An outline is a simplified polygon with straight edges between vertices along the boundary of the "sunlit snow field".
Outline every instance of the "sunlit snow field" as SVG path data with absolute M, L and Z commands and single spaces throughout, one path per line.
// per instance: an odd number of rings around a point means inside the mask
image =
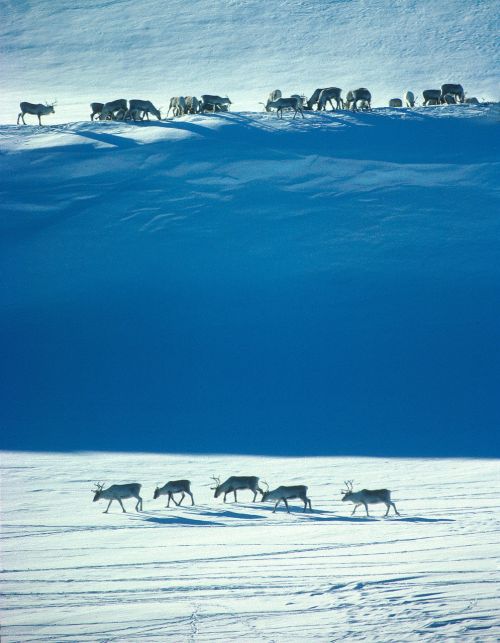
M 270 458 L 264 457 L 79 453 L 62 454 L 2 453 L 2 540 L 3 560 L 2 641 L 191 641 L 343 641 L 496 641 L 500 635 L 498 558 L 500 554 L 500 463 L 486 460 L 335 458 Z M 240 492 L 237 504 L 213 498 L 211 477 L 233 475 L 258 475 L 272 486 L 307 483 L 314 511 L 303 514 L 301 503 L 291 502 L 292 514 L 280 508 L 273 514 L 273 503 L 251 503 L 251 492 Z M 356 488 L 390 488 L 401 515 L 384 518 L 385 506 L 371 506 L 369 519 L 360 509 L 351 517 L 352 505 L 339 502 L 344 479 L 354 479 Z M 94 481 L 110 483 L 141 481 L 144 511 L 136 514 L 133 500 L 125 501 L 126 515 L 115 501 L 105 515 L 106 501 L 92 503 Z M 166 497 L 152 500 L 155 484 L 186 477 L 190 479 L 196 505 L 165 509 Z

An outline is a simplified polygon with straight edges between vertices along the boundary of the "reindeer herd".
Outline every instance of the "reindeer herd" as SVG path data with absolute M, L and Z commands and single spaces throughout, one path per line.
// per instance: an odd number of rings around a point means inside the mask
M 293 94 L 289 97 L 283 97 L 281 90 L 277 89 L 270 93 L 266 102 L 262 104 L 266 112 L 276 111 L 277 118 L 283 118 L 283 110 L 294 111 L 293 119 L 299 112 L 304 119 L 304 110 L 325 111 L 328 103 L 333 111 L 343 109 L 354 111 L 362 110 L 371 111 L 372 93 L 364 87 L 348 91 L 344 99 L 340 87 L 316 88 L 309 100 L 303 95 Z M 136 121 L 149 120 L 150 114 L 162 121 L 161 109 L 148 100 L 132 99 L 117 99 L 106 103 L 94 102 L 90 104 L 91 109 L 90 120 Z M 194 96 L 177 96 L 170 99 L 166 117 L 172 112 L 173 117 L 210 112 L 228 111 L 232 101 L 227 97 L 205 94 L 199 99 Z M 476 97 L 466 98 L 462 84 L 442 84 L 441 89 L 428 89 L 423 91 L 423 106 L 464 103 L 471 104 L 480 104 Z M 41 117 L 55 112 L 54 108 L 56 103 L 36 104 L 21 101 L 17 124 L 21 118 L 25 125 L 24 115 L 28 114 L 37 116 L 41 126 Z M 413 108 L 417 104 L 413 91 L 405 91 L 404 99 L 392 98 L 389 102 L 389 107 L 403 107 L 403 100 L 406 107 Z
M 214 477 L 215 486 L 210 488 L 214 491 L 214 498 L 219 498 L 222 494 L 224 503 L 228 495 L 233 493 L 235 502 L 237 502 L 237 492 L 247 490 L 253 492 L 253 502 L 256 502 L 257 494 L 261 494 L 261 502 L 275 501 L 273 514 L 282 501 L 290 514 L 288 500 L 300 499 L 304 504 L 304 513 L 308 507 L 312 511 L 311 501 L 307 494 L 308 487 L 304 485 L 280 486 L 270 492 L 267 482 L 262 481 L 262 485 L 266 487 L 264 491 L 259 485 L 259 478 L 255 476 L 231 476 L 221 484 L 220 478 Z M 354 504 L 353 516 L 358 506 L 363 505 L 369 517 L 368 504 L 385 504 L 387 509 L 385 517 L 392 506 L 396 515 L 400 515 L 391 499 L 391 493 L 388 489 L 371 490 L 363 489 L 357 492 L 353 491 L 353 481 L 345 481 L 346 488 L 341 492 L 343 502 L 350 502 Z M 96 488 L 92 490 L 94 503 L 101 499 L 110 500 L 104 513 L 108 513 L 111 503 L 115 500 L 120 504 L 122 511 L 126 512 L 122 500 L 133 498 L 137 500 L 135 511 L 142 511 L 142 499 L 140 495 L 141 484 L 137 483 L 121 484 L 112 485 L 105 489 L 103 484 L 97 483 Z M 163 487 L 156 486 L 152 499 L 157 499 L 162 495 L 168 497 L 167 509 L 172 501 L 177 506 L 181 505 L 186 495 L 190 496 L 192 505 L 195 504 L 189 480 L 168 481 Z M 178 494 L 182 494 L 178 501 L 173 496 Z

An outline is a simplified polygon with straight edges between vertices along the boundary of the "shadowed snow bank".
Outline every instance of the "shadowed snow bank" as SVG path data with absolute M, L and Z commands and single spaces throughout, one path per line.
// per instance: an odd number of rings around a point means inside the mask
M 367 114 L 312 115 L 294 122 L 263 114 L 228 114 L 149 124 L 79 123 L 43 128 L 1 127 L 3 307 L 3 443 L 6 448 L 102 449 L 234 452 L 278 454 L 499 455 L 491 436 L 498 426 L 499 221 L 495 184 L 496 108 L 455 106 L 424 110 L 382 110 Z

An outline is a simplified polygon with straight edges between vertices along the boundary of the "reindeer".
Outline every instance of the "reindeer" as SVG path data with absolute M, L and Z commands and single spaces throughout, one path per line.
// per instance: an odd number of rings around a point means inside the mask
M 214 111 L 227 111 L 228 107 L 233 102 L 227 97 L 221 97 L 217 95 L 201 95 L 201 110 L 204 114 L 204 112 L 210 109 Z M 226 107 L 226 109 L 222 108 Z
M 343 108 L 343 101 L 341 95 L 342 89 L 336 87 L 324 88 L 319 95 L 318 99 L 318 103 L 317 110 L 326 110 L 326 103 L 329 102 L 333 110 Z M 332 98 L 335 102 L 336 106 L 335 108 L 332 102 Z
M 371 110 L 371 94 L 369 90 L 365 88 L 359 88 L 355 90 L 349 91 L 346 97 L 347 108 L 353 111 L 357 111 L 358 107 L 358 101 L 360 104 L 360 109 Z
M 318 103 L 319 99 L 320 96 L 324 88 L 317 88 L 313 93 L 311 97 L 307 100 L 305 105 L 305 109 L 309 110 L 313 110 L 314 109 L 314 105 Z
M 274 514 L 280 502 L 283 501 L 286 507 L 288 513 L 290 513 L 289 506 L 287 500 L 290 499 L 301 499 L 304 503 L 304 513 L 306 510 L 308 505 L 311 512 L 312 510 L 311 502 L 307 495 L 307 491 L 308 487 L 303 485 L 289 486 L 281 486 L 272 491 L 269 491 L 269 486 L 264 482 L 268 489 L 263 493 L 262 502 L 269 500 L 277 500 L 273 512 Z
M 224 483 L 220 484 L 220 478 L 212 477 L 216 484 L 216 487 L 211 487 L 211 489 L 215 491 L 214 497 L 217 498 L 224 492 L 224 502 L 226 502 L 227 493 L 234 493 L 234 499 L 237 503 L 237 490 L 244 490 L 248 489 L 254 492 L 253 502 L 256 502 L 257 491 L 264 495 L 264 492 L 258 487 L 259 478 L 254 476 L 230 476 Z
M 99 115 L 99 120 L 116 120 L 117 116 L 117 113 L 121 113 L 125 114 L 127 111 L 127 99 L 117 99 L 116 100 L 107 102 L 103 105 L 100 116 Z
M 403 106 L 403 103 L 401 99 L 399 98 L 393 98 L 389 100 L 389 107 L 394 108 L 398 108 Z
M 454 97 L 456 103 L 463 103 L 465 100 L 465 95 L 464 90 L 461 84 L 448 83 L 441 86 L 441 103 L 453 104 L 447 101 L 446 97 L 448 94 Z
M 170 481 L 161 487 L 157 486 L 154 492 L 153 498 L 156 499 L 163 495 L 168 495 L 168 504 L 165 506 L 168 508 L 172 499 L 176 506 L 180 506 L 186 494 L 190 495 L 193 505 L 195 504 L 193 494 L 191 493 L 189 480 L 178 480 L 176 481 Z M 178 493 L 182 493 L 180 501 L 176 502 L 172 495 Z
M 151 101 L 142 100 L 138 99 L 130 99 L 129 102 L 129 108 L 125 118 L 129 115 L 135 120 L 137 114 L 142 112 L 141 120 L 143 120 L 145 115 L 147 120 L 149 120 L 149 112 L 156 116 L 158 120 L 161 120 L 161 114 L 160 110 L 155 107 Z
M 200 109 L 200 102 L 197 97 L 193 96 L 185 96 L 185 113 L 190 114 L 195 114 L 199 113 Z
M 423 91 L 423 96 L 424 100 L 423 104 L 424 106 L 431 105 L 439 105 L 441 98 L 441 90 L 437 89 L 428 89 Z
M 173 117 L 180 116 L 184 115 L 187 111 L 187 107 L 185 97 L 181 96 L 177 97 L 171 97 L 169 107 L 167 113 L 167 118 L 172 108 L 173 111 Z
M 109 499 L 109 503 L 106 510 L 102 513 L 108 513 L 109 508 L 113 500 L 117 500 L 121 505 L 123 512 L 126 512 L 121 499 L 127 499 L 133 497 L 137 499 L 137 503 L 135 507 L 135 511 L 142 511 L 142 499 L 140 495 L 141 484 L 135 483 L 113 485 L 104 490 L 104 484 L 96 483 L 96 488 L 91 491 L 94 493 L 93 503 L 101 499 Z
M 371 490 L 363 489 L 357 492 L 353 492 L 353 480 L 345 481 L 346 489 L 342 490 L 342 502 L 352 501 L 355 505 L 352 515 L 354 514 L 358 506 L 364 505 L 368 517 L 369 515 L 368 508 L 368 504 L 377 504 L 382 503 L 386 505 L 387 509 L 385 516 L 387 516 L 391 506 L 393 507 L 395 512 L 398 516 L 400 515 L 396 508 L 395 504 L 391 500 L 391 493 L 388 489 Z
M 277 100 L 282 97 L 282 93 L 281 90 L 277 89 L 272 91 L 271 91 L 265 104 L 263 103 L 258 103 L 264 105 L 264 108 L 266 112 L 270 112 L 271 110 L 268 104 Z
M 277 118 L 283 118 L 283 109 L 294 109 L 294 114 L 293 119 L 295 119 L 297 112 L 301 112 L 302 118 L 304 118 L 303 109 L 303 100 L 299 95 L 295 95 L 289 98 L 280 98 L 275 101 L 268 101 L 266 108 L 276 108 Z
M 90 105 L 92 112 L 90 116 L 90 117 L 93 122 L 95 115 L 100 116 L 101 113 L 104 106 L 104 103 L 96 102 L 92 102 Z
M 415 105 L 415 97 L 413 92 L 409 90 L 405 92 L 405 101 L 406 107 L 411 107 L 412 109 Z
M 37 115 L 39 122 L 40 127 L 41 125 L 41 116 L 50 114 L 55 112 L 54 107 L 56 103 L 55 100 L 52 104 L 46 103 L 45 105 L 41 104 L 34 104 L 27 102 L 21 102 L 20 105 L 21 112 L 19 114 L 17 120 L 17 124 L 19 124 L 19 119 L 22 119 L 23 124 L 26 124 L 24 118 L 25 114 Z
M 453 104 L 457 104 L 457 101 L 454 94 L 449 93 L 442 95 L 441 101 L 443 104 L 447 104 L 449 105 Z

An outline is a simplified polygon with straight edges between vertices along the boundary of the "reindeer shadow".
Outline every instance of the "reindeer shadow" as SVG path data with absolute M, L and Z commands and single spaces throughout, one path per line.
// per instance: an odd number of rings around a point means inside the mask
M 147 514 L 143 513 L 132 515 L 132 519 L 138 521 L 155 525 L 182 526 L 200 527 L 207 526 L 224 526 L 224 523 L 219 522 L 186 517 L 177 515 L 167 516 L 160 516 Z

